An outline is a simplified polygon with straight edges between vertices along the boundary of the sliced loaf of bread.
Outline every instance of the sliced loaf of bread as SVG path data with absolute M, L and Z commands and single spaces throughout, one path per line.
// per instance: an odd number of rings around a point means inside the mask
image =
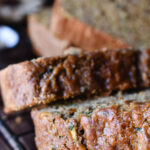
M 123 94 L 118 94 L 114 96 L 83 100 L 73 101 L 62 104 L 62 103 L 51 106 L 44 108 L 38 108 L 32 110 L 32 117 L 34 122 L 36 138 L 35 139 L 38 150 L 77 150 L 136 150 L 150 150 L 150 89 L 142 92 L 137 93 Z
M 102 49 L 111 49 L 119 47 L 124 47 L 128 46 L 121 41 L 123 41 L 129 45 L 137 48 L 141 48 L 141 49 L 150 47 L 150 14 L 149 16 L 150 8 L 150 0 L 130 0 L 125 1 L 117 0 L 82 0 L 78 1 L 74 0 L 56 0 L 55 3 L 52 16 L 51 25 L 51 32 L 57 37 L 64 40 L 68 40 L 70 42 L 74 45 L 90 51 Z M 115 40 L 119 38 L 121 40 Z M 111 36 L 107 35 L 113 35 Z
M 104 95 L 109 95 L 112 91 L 117 90 L 124 90 L 143 87 L 150 87 L 149 67 L 150 69 L 149 62 L 150 58 L 148 50 L 142 52 L 134 50 L 117 50 L 111 51 L 102 52 L 84 53 L 73 55 L 68 55 L 60 57 L 43 57 L 29 61 L 26 61 L 21 63 L 8 66 L 8 67 L 0 72 L 0 83 L 1 91 L 3 99 L 5 106 L 5 111 L 9 112 L 22 109 L 40 104 L 50 103 L 50 102 L 62 99 L 74 98 L 79 96 Z M 141 62 L 141 59 L 145 61 Z
M 52 10 L 51 8 L 45 8 L 43 9 L 37 13 L 32 14 L 28 16 L 28 33 L 34 48 L 36 54 L 40 56 L 58 56 L 64 54 L 64 50 L 70 46 L 80 47 L 84 49 L 82 50 L 89 51 L 95 51 L 99 50 L 99 51 L 107 49 L 116 49 L 127 48 L 128 46 L 119 40 L 113 37 L 112 36 L 102 32 L 98 34 L 99 35 L 94 38 L 92 37 L 96 35 L 92 31 L 91 34 L 94 34 L 93 36 L 91 35 L 89 35 L 89 37 L 86 42 L 85 40 L 87 46 L 77 45 L 73 42 L 67 39 L 60 38 L 54 35 L 51 31 L 50 27 L 53 20 L 51 20 L 51 16 Z M 72 29 L 70 28 L 69 27 L 67 32 L 71 35 L 74 34 L 74 30 L 73 28 L 77 26 L 72 24 Z M 82 36 L 83 38 L 82 32 L 78 31 L 77 33 L 82 44 Z M 91 41 L 93 41 L 93 45 L 90 46 L 92 47 L 91 49 L 88 45 L 89 41 L 91 44 Z M 83 28 L 83 32 L 86 28 L 86 26 L 84 30 Z M 98 46 L 98 48 L 96 44 L 100 45 Z M 65 27 L 64 30 L 66 30 Z M 94 48 L 97 47 L 96 49 Z

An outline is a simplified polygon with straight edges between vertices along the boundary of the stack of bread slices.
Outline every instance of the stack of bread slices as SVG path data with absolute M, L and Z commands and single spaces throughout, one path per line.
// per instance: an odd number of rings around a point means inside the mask
M 149 36 L 150 26 L 150 17 L 148 16 L 150 0 L 144 0 L 139 1 L 133 0 L 129 1 L 91 0 L 56 0 L 51 13 L 51 8 L 47 8 L 36 14 L 30 15 L 28 19 L 28 30 L 35 52 L 42 57 L 9 66 L 0 72 L 0 86 L 4 104 L 4 109 L 6 113 L 11 113 L 15 111 L 21 111 L 28 108 L 32 108 L 31 113 L 35 127 L 35 141 L 38 150 L 142 150 L 150 150 L 150 51 L 149 46 L 150 40 Z

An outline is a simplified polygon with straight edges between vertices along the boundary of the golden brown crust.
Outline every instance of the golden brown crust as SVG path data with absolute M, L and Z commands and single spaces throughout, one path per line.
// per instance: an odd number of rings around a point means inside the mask
M 61 39 L 69 41 L 73 45 L 79 47 L 80 47 L 84 50 L 90 51 L 105 50 L 109 49 L 110 50 L 120 48 L 127 48 L 129 47 L 127 44 L 116 38 L 103 32 L 93 28 L 88 25 L 85 24 L 74 18 L 65 12 L 59 3 L 59 1 L 57 1 L 54 6 L 52 15 L 51 24 L 51 30 L 52 34 Z
M 67 148 L 61 146 L 60 144 L 64 143 L 67 138 L 67 143 L 68 149 L 72 150 L 77 149 L 83 150 L 87 149 L 91 150 L 109 150 L 107 149 L 113 150 L 117 149 L 122 150 L 126 149 L 135 150 L 135 149 L 140 150 L 140 149 L 149 150 L 150 148 L 150 102 L 140 103 L 131 102 L 131 103 L 124 104 L 121 106 L 114 105 L 110 107 L 102 108 L 98 108 L 93 111 L 89 116 L 83 112 L 83 114 L 79 114 L 75 119 L 71 117 L 66 119 L 60 114 L 54 112 L 42 111 L 36 109 L 32 111 L 32 117 L 34 122 L 36 135 L 36 145 L 39 150 L 45 150 L 49 148 L 62 149 L 62 150 Z M 68 127 L 68 122 L 73 124 Z M 77 147 L 71 147 L 73 143 L 73 145 Z M 72 136 L 70 136 L 69 131 Z M 81 147 L 77 146 L 80 145 Z
M 100 95 L 108 95 L 114 90 L 124 90 L 139 87 L 139 79 L 138 66 L 137 66 L 139 51 L 129 50 L 116 50 L 112 51 L 91 53 L 78 55 L 70 55 L 62 57 L 46 58 L 40 58 L 35 60 L 29 61 L 15 65 L 12 65 L 5 69 L 0 72 L 0 84 L 2 92 L 3 99 L 5 106 L 5 111 L 9 112 L 22 109 L 40 104 L 46 104 L 56 100 L 72 98 L 79 96 Z
M 32 42 L 34 49 L 35 53 L 40 56 L 46 56 L 44 57 L 52 56 L 56 56 L 64 54 L 64 50 L 70 45 L 69 42 L 68 42 L 64 40 L 59 40 L 59 39 L 54 37 L 49 29 L 50 28 L 43 24 L 37 19 L 36 14 L 33 14 L 28 16 L 28 33 Z
M 32 98 L 36 96 L 36 82 L 34 77 L 33 79 L 33 73 L 35 72 L 35 68 L 34 68 L 32 63 L 28 61 L 22 63 L 10 66 L 0 72 L 0 79 L 1 93 L 3 97 L 5 107 L 5 111 L 16 111 L 23 107 L 27 105 L 31 105 L 35 102 L 31 101 L 34 99 Z

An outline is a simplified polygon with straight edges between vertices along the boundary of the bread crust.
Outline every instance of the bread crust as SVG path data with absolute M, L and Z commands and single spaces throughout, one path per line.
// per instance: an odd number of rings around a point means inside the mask
M 129 48 L 130 46 L 119 39 L 107 34 L 92 27 L 83 23 L 69 15 L 61 6 L 59 0 L 57 0 L 55 3 L 54 7 L 53 5 L 53 11 L 52 15 L 51 24 L 50 25 L 52 34 L 56 37 L 60 39 L 69 41 L 73 45 L 79 47 L 84 50 L 90 51 L 105 50 L 109 49 L 109 50 L 125 48 Z
M 75 55 L 69 55 L 61 57 L 55 57 L 51 58 L 49 57 L 41 58 L 30 61 L 28 61 L 14 65 L 11 65 L 5 69 L 0 72 L 0 84 L 4 103 L 5 107 L 5 112 L 9 112 L 23 109 L 41 104 L 45 104 L 49 103 L 53 101 L 66 99 L 73 98 L 80 96 L 103 95 L 108 95 L 114 90 L 123 90 L 141 87 L 141 83 L 137 62 L 139 61 L 138 59 L 139 51 L 129 50 L 113 50 L 115 51 L 100 52 L 90 53 Z
M 27 105 L 31 105 L 34 104 L 33 97 L 35 97 L 37 94 L 35 88 L 36 90 L 36 84 L 37 84 L 33 77 L 33 75 L 35 72 L 35 68 L 34 68 L 32 63 L 28 61 L 22 63 L 14 65 L 11 65 L 5 69 L 0 72 L 0 82 L 1 92 L 3 99 L 4 104 L 5 106 L 5 110 L 6 112 L 17 111 L 23 108 Z

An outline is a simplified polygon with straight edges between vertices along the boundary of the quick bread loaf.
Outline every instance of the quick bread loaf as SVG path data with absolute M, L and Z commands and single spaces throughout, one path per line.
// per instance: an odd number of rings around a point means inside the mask
M 57 37 L 61 39 L 70 41 L 76 46 L 92 51 L 96 49 L 106 49 L 121 48 L 128 45 L 137 48 L 145 49 L 150 47 L 150 17 L 149 13 L 150 9 L 149 4 L 150 6 L 150 0 L 132 0 L 128 1 L 114 0 L 116 1 L 108 0 L 82 0 L 78 1 L 74 0 L 56 0 L 55 3 L 52 15 L 51 26 L 51 32 Z M 127 45 L 124 44 L 127 43 Z
M 62 55 L 65 49 L 71 46 L 78 47 L 85 51 L 97 51 L 115 49 L 120 49 L 132 47 L 143 49 L 149 48 L 150 39 L 149 35 L 150 29 L 149 0 L 143 0 L 139 1 L 137 0 L 125 1 L 115 0 L 117 1 L 105 0 L 93 1 L 81 0 L 77 2 L 76 0 L 70 0 L 69 2 L 65 0 L 56 0 L 53 8 L 46 8 L 37 13 L 29 15 L 28 20 L 28 32 L 36 53 L 37 55 L 42 56 L 55 56 Z
M 78 34 L 78 40 L 80 40 L 82 44 L 77 44 L 74 42 L 70 40 L 63 38 L 56 36 L 58 35 L 53 34 L 51 28 L 51 24 L 55 23 L 55 19 L 53 22 L 52 16 L 55 15 L 55 8 L 45 8 L 40 11 L 36 13 L 28 15 L 28 33 L 34 48 L 35 53 L 39 56 L 58 56 L 64 54 L 64 50 L 70 46 L 73 46 L 81 48 L 85 51 L 100 51 L 108 49 L 120 49 L 129 47 L 129 46 L 120 40 L 108 34 L 104 33 L 100 31 L 96 31 L 96 29 L 92 29 L 92 27 L 88 27 L 91 28 L 91 31 L 87 29 L 86 25 L 82 25 L 84 29 L 82 30 L 87 33 L 86 39 L 83 35 L 81 31 L 77 29 L 76 34 Z M 75 24 L 73 23 L 70 28 L 66 29 L 67 27 L 64 28 L 64 32 L 68 32 L 67 34 L 71 35 L 69 36 L 74 36 L 73 39 L 77 38 L 77 37 L 73 35 L 74 33 L 74 29 L 72 28 L 77 28 L 76 23 Z M 62 25 L 58 23 L 59 25 L 63 27 L 63 25 Z M 57 16 L 53 18 L 57 19 Z M 59 30 L 60 26 L 59 28 L 58 26 L 58 32 Z M 79 20 L 75 21 L 75 22 L 79 22 L 77 21 Z M 88 46 L 89 44 L 90 42 L 90 46 Z
M 116 50 L 112 51 L 87 53 L 82 53 L 74 55 L 68 55 L 60 57 L 43 57 L 8 66 L 8 67 L 0 72 L 0 81 L 1 91 L 5 108 L 5 112 L 8 112 L 20 110 L 41 104 L 45 104 L 50 103 L 53 101 L 61 100 L 79 97 L 86 97 L 94 95 L 98 95 L 101 96 L 106 95 L 110 95 L 113 91 L 118 90 L 122 90 L 135 89 L 145 87 L 149 87 L 149 67 L 150 69 L 149 62 L 150 58 L 149 53 L 149 49 L 141 52 L 136 50 L 127 50 Z
M 32 117 L 34 122 L 36 135 L 35 140 L 38 150 L 48 150 L 46 149 L 54 150 L 52 149 L 61 150 L 107 150 L 109 149 L 114 150 L 124 150 L 128 149 L 135 150 L 142 150 L 140 149 L 149 150 L 150 148 L 150 90 L 127 94 L 118 94 L 110 97 L 106 97 L 91 99 L 71 101 L 70 103 L 64 103 L 56 104 L 52 106 L 48 106 L 44 108 L 37 108 L 32 110 Z

